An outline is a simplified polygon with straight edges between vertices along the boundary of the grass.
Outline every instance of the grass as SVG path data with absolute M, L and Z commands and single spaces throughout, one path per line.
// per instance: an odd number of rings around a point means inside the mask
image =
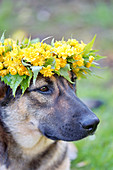
M 6 29 L 6 35 L 9 36 L 14 35 L 12 34 L 18 30 L 22 30 L 25 31 L 28 35 L 32 35 L 34 37 L 44 38 L 50 35 L 53 35 L 56 39 L 59 38 L 61 39 L 64 35 L 66 39 L 67 38 L 68 38 L 72 35 L 78 39 L 79 40 L 84 39 L 89 41 L 94 34 L 97 34 L 99 44 L 97 46 L 104 51 L 112 48 L 113 38 L 112 39 L 113 31 L 113 24 L 112 20 L 113 16 L 113 4 L 112 0 L 108 3 L 101 0 L 97 1 L 93 1 L 93 3 L 92 3 L 87 0 L 85 0 L 83 4 L 79 2 L 80 3 L 76 3 L 76 1 L 70 1 L 70 3 L 66 3 L 62 0 L 59 6 L 59 3 L 53 3 L 52 5 L 50 0 L 45 2 L 45 4 L 43 0 L 40 7 L 40 9 L 36 0 L 35 1 L 31 3 L 30 0 L 27 4 L 25 0 L 23 1 L 5 0 L 0 2 L 0 34 L 2 34 Z M 50 16 L 47 20 L 43 21 L 39 19 L 42 17 L 36 18 L 40 14 L 38 13 L 44 10 L 48 12 Z
M 111 22 L 113 15 L 113 11 L 112 13 L 113 9 L 113 3 L 112 1 L 110 5 L 109 5 L 104 2 L 100 1 L 102 2 L 96 2 L 96 3 L 93 7 L 92 9 L 89 9 L 88 13 L 86 10 L 86 12 L 83 19 L 85 19 L 86 23 L 90 25 L 98 25 L 104 28 L 109 28 L 113 27 L 113 22 Z M 90 11 L 91 15 L 89 15 L 89 11 Z
M 93 98 L 102 100 L 105 103 L 100 108 L 93 110 L 99 118 L 100 120 L 100 124 L 97 131 L 96 132 L 95 136 L 89 137 L 80 141 L 75 142 L 76 147 L 77 145 L 78 151 L 78 155 L 77 159 L 72 162 L 72 170 L 105 170 L 110 169 L 108 170 L 113 170 L 113 163 L 112 158 L 113 160 L 113 126 L 113 84 L 112 86 L 113 80 L 112 73 L 110 70 L 106 70 L 101 74 L 103 75 L 103 79 L 93 78 L 88 79 L 90 80 L 82 80 L 78 82 L 78 96 L 83 98 L 87 96 L 89 98 Z M 80 165 L 81 161 L 82 163 L 80 168 Z

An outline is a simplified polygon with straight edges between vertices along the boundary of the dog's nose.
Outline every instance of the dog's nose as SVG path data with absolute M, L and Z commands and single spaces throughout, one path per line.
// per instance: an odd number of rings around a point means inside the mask
M 85 121 L 81 123 L 83 128 L 87 130 L 92 133 L 93 132 L 96 130 L 97 126 L 99 123 L 100 122 L 98 118 L 96 116 L 96 118 L 85 120 Z

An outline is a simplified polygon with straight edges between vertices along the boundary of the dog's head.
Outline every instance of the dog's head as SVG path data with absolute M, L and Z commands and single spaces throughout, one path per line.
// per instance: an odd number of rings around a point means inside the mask
M 49 78 L 44 78 L 43 76 L 39 75 L 35 86 L 31 83 L 30 87 L 26 91 L 22 97 L 20 89 L 18 89 L 15 99 L 12 95 L 10 88 L 1 83 L 0 88 L 0 102 L 1 118 L 9 130 L 12 134 L 16 141 L 22 145 L 27 145 L 29 142 L 29 147 L 35 144 L 39 140 L 42 135 L 53 140 L 75 141 L 83 138 L 91 134 L 96 130 L 99 120 L 93 112 L 87 108 L 87 106 L 76 96 L 75 92 L 76 88 L 75 85 L 70 84 L 67 80 L 62 77 L 56 75 Z

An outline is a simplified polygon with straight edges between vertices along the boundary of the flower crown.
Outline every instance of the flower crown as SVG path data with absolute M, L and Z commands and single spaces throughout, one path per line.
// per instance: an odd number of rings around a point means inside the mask
M 65 42 L 63 38 L 61 41 L 55 41 L 52 38 L 51 45 L 44 43 L 45 39 L 40 42 L 39 43 L 39 39 L 25 39 L 21 42 L 17 41 L 15 41 L 9 38 L 5 39 L 3 34 L 0 40 L 0 75 L 1 81 L 3 81 L 12 88 L 14 97 L 18 87 L 19 85 L 22 90 L 22 95 L 29 86 L 32 76 L 34 85 L 39 72 L 45 77 L 50 77 L 55 73 L 59 75 L 60 76 L 62 76 L 70 82 L 73 83 L 70 78 L 69 75 L 69 71 L 72 71 L 78 77 L 86 77 L 87 74 L 91 74 L 92 72 L 90 69 L 91 65 L 92 67 L 96 67 L 97 63 L 93 61 L 95 61 L 101 59 L 102 57 L 96 54 L 97 50 L 92 50 L 92 48 L 96 35 L 91 42 L 86 45 L 81 40 L 80 44 L 76 39 L 69 39 Z

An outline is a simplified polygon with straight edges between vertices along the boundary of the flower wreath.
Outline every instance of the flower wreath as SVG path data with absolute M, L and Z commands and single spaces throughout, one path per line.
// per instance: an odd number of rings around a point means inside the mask
M 92 50 L 92 49 L 96 35 L 91 42 L 87 44 L 87 45 L 82 42 L 84 41 L 79 42 L 75 39 L 68 39 L 66 42 L 63 38 L 61 41 L 55 41 L 52 38 L 51 45 L 43 42 L 47 39 L 45 39 L 40 42 L 39 43 L 39 39 L 25 39 L 21 42 L 17 41 L 13 41 L 15 40 L 9 38 L 7 39 L 4 38 L 4 32 L 0 40 L 0 77 L 1 81 L 3 81 L 12 88 L 14 97 L 18 87 L 19 85 L 22 90 L 22 95 L 29 86 L 32 76 L 34 85 L 39 72 L 45 77 L 50 77 L 55 73 L 59 75 L 60 76 L 62 76 L 70 82 L 73 83 L 70 79 L 69 75 L 69 71 L 70 71 L 74 72 L 77 77 L 81 77 L 85 78 L 87 74 L 91 74 L 92 72 L 90 68 L 91 67 L 98 67 L 96 62 L 95 61 L 100 59 L 103 58 L 95 53 L 99 50 Z

